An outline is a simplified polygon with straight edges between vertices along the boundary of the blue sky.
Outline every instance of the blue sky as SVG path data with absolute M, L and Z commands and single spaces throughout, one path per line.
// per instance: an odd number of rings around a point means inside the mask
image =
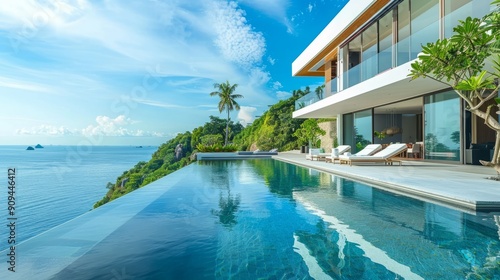
M 141 0 L 131 1 L 109 0 L 19 0 L 0 5 L 0 145 L 20 144 L 24 145 L 45 144 L 90 145 L 159 145 L 181 132 L 190 131 L 208 121 L 210 115 L 226 118 L 217 109 L 218 98 L 209 96 L 214 89 L 212 84 L 228 81 L 239 85 L 236 92 L 244 96 L 239 102 L 242 110 L 231 113 L 231 119 L 239 121 L 243 124 L 250 123 L 273 103 L 291 96 L 291 91 L 308 85 L 314 88 L 323 82 L 321 78 L 291 77 L 291 63 L 330 21 L 347 0 L 320 0 L 302 1 L 280 0 L 243 0 L 238 2 L 213 0 Z

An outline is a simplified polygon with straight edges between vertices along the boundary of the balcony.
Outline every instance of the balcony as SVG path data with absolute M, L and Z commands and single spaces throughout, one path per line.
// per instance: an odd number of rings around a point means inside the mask
M 319 95 L 315 92 L 314 91 L 307 94 L 296 100 L 295 105 L 295 110 L 298 110 L 330 96 L 334 95 L 337 91 L 338 87 L 337 78 L 333 78 L 330 82 L 325 83 L 324 91 L 323 93 Z
M 317 96 L 314 91 L 302 97 L 296 101 L 295 110 L 301 109 L 336 93 L 347 89 L 372 78 L 382 73 L 393 69 L 417 58 L 422 49 L 422 46 L 430 42 L 435 42 L 439 37 L 441 27 L 447 37 L 452 35 L 453 28 L 457 25 L 459 20 L 463 19 L 471 14 L 470 10 L 474 11 L 471 16 L 477 17 L 481 17 L 489 11 L 483 8 L 473 9 L 473 2 L 465 5 L 437 21 L 422 27 L 416 32 L 385 49 L 370 57 L 365 58 L 362 62 L 354 66 L 348 70 L 340 74 L 338 78 L 341 83 L 337 86 L 337 78 L 333 81 L 336 85 L 330 85 L 331 91 L 326 90 L 329 85 L 325 85 L 325 92 L 324 96 Z

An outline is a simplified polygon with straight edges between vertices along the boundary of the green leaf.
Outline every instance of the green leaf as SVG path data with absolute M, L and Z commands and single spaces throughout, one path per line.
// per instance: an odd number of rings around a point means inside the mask
M 460 81 L 456 86 L 455 89 L 459 90 L 468 91 L 479 91 L 485 89 L 495 89 L 496 87 L 494 83 L 493 79 L 485 77 L 487 72 L 486 71 L 482 71 L 478 76 L 473 76 L 468 79 Z

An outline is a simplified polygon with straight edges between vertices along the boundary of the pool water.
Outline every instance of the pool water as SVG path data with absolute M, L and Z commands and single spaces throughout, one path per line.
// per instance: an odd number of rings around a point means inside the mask
M 394 194 L 337 176 L 271 159 L 219 161 L 197 162 L 164 178 L 24 243 L 19 248 L 21 273 L 13 276 L 31 273 L 51 279 L 500 279 L 500 249 L 499 234 L 500 218 L 494 213 L 474 214 Z

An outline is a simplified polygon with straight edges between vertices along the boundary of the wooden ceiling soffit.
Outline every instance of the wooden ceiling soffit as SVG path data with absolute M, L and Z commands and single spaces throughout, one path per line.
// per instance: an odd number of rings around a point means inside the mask
M 325 57 L 325 61 L 337 61 L 338 49 L 339 49 L 338 46 L 336 47 Z
M 394 0 L 376 0 L 373 4 L 360 15 L 355 21 L 345 28 L 341 34 L 335 38 L 295 75 L 298 76 L 322 76 L 325 74 L 323 72 L 313 71 L 309 71 L 312 67 L 318 63 L 321 59 L 326 57 L 337 49 L 341 43 L 345 41 L 348 37 L 354 33 L 359 29 L 375 15 L 384 8 L 387 4 Z

